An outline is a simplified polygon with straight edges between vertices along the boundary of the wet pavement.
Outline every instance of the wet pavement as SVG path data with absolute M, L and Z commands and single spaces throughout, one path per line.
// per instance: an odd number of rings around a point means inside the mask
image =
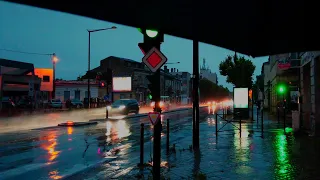
M 202 116 L 200 126 L 200 151 L 194 152 L 190 146 L 192 142 L 192 125 L 190 121 L 177 126 L 173 125 L 170 136 L 171 144 L 175 144 L 175 152 L 172 148 L 168 156 L 166 155 L 165 142 L 162 140 L 162 158 L 163 162 L 162 175 L 164 179 L 258 179 L 320 179 L 320 171 L 317 170 L 320 165 L 320 139 L 315 137 L 301 136 L 294 136 L 292 129 L 288 127 L 284 130 L 282 121 L 279 125 L 271 116 L 264 112 L 264 132 L 262 137 L 261 126 L 261 120 L 252 122 L 248 121 L 243 121 L 242 126 L 241 137 L 238 128 L 240 123 L 234 123 L 235 127 L 228 123 L 216 137 L 215 128 L 216 124 L 214 115 Z M 139 152 L 137 148 L 136 152 L 120 156 L 112 161 L 101 164 L 79 174 L 70 177 L 67 179 L 152 179 L 151 168 L 146 168 L 141 172 L 136 165 L 139 161 Z M 150 159 L 152 148 L 151 143 L 145 143 L 145 159 L 146 163 Z M 218 123 L 218 128 L 221 128 L 225 122 L 220 117 Z
M 96 125 L 80 127 L 54 127 L 42 128 L 52 125 L 56 126 L 58 122 L 70 116 L 57 113 L 56 115 L 63 118 L 51 119 L 48 117 L 43 121 L 45 126 L 38 120 L 33 124 L 24 128 L 19 128 L 19 132 L 12 129 L 9 131 L 3 131 L 0 135 L 0 179 L 26 179 L 30 180 L 37 179 L 58 179 L 65 178 L 85 170 L 92 169 L 97 169 L 96 167 L 103 166 L 108 162 L 114 162 L 129 159 L 129 160 L 140 158 L 135 154 L 139 153 L 140 125 L 142 122 L 146 124 L 145 137 L 146 145 L 151 143 L 152 127 L 148 126 L 149 120 L 147 116 L 127 119 L 109 120 L 100 122 Z M 182 110 L 162 115 L 163 120 L 168 118 L 172 119 L 172 128 L 178 129 L 191 122 L 191 110 Z M 100 111 L 90 111 L 91 114 L 83 112 L 68 112 L 70 113 L 79 113 L 70 117 L 77 119 L 76 117 L 84 121 L 88 117 L 93 118 L 94 114 Z M 208 114 L 206 108 L 203 107 L 204 115 Z M 19 122 L 23 125 L 23 120 L 15 119 Z M 41 128 L 29 130 L 32 127 L 41 127 Z M 32 121 L 32 117 L 28 117 Z M 127 164 L 129 168 L 132 166 Z

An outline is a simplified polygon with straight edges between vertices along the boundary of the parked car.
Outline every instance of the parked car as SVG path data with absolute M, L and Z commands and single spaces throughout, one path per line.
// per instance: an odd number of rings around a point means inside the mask
M 84 104 L 78 99 L 72 99 L 71 102 L 71 106 L 74 108 L 83 108 L 84 106 Z
M 60 99 L 52 99 L 54 100 L 50 100 L 48 106 L 49 104 L 49 108 L 58 108 L 62 109 L 63 105 Z
M 19 108 L 31 108 L 32 107 L 32 103 L 31 99 L 21 99 L 17 102 L 16 106 Z
M 107 106 L 107 108 L 109 112 L 110 116 L 111 114 L 115 114 L 128 115 L 129 113 L 133 113 L 138 114 L 140 109 L 139 104 L 136 99 L 120 99 L 115 101 L 109 106 Z

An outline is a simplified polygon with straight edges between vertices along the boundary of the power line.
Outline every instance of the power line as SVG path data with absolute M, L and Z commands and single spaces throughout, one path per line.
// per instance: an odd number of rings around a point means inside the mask
M 28 52 L 13 50 L 5 49 L 0 49 L 1 51 L 5 51 L 17 53 L 26 54 L 41 55 L 47 55 L 45 56 L 52 55 L 53 55 L 53 53 L 51 54 L 38 53 Z

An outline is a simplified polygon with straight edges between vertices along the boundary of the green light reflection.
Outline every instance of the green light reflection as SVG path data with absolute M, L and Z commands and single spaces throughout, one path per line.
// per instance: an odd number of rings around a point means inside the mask
M 274 143 L 276 154 L 276 164 L 274 169 L 275 171 L 275 176 L 278 178 L 287 178 L 290 174 L 292 171 L 292 167 L 289 160 L 288 149 L 288 144 L 286 136 L 282 132 L 278 132 L 275 138 L 275 145 Z

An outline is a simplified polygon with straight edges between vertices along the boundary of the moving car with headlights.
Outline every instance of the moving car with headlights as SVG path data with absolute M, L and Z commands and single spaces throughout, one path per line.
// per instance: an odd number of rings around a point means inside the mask
M 115 114 L 128 115 L 129 113 L 133 113 L 138 114 L 140 109 L 139 104 L 136 99 L 120 99 L 115 101 L 109 106 L 107 106 L 108 112 L 109 110 L 109 115 Z

